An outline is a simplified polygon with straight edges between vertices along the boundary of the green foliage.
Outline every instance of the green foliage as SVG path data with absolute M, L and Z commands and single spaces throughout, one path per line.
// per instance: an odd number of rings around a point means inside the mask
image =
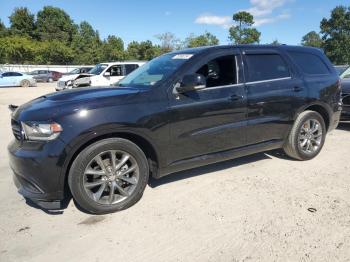
M 80 23 L 80 24 L 77 30 L 77 33 L 73 35 L 72 43 L 71 46 L 74 51 L 75 56 L 74 63 L 79 64 L 94 64 L 100 62 L 102 54 L 101 51 L 102 42 L 101 41 L 98 32 L 93 29 L 91 25 L 88 22 L 84 21 Z
M 153 45 L 151 41 L 147 40 L 147 41 L 138 42 L 134 41 L 130 43 L 129 44 L 127 50 L 127 58 L 133 60 L 150 60 L 159 55 L 164 51 L 160 46 Z
M 250 13 L 243 11 L 237 13 L 233 15 L 233 22 L 234 20 L 236 25 L 231 27 L 229 30 L 229 39 L 232 41 L 236 44 L 248 44 L 259 43 L 261 34 L 256 28 L 251 28 L 254 23 L 254 21 L 253 17 Z
M 12 35 L 26 36 L 30 36 L 32 37 L 34 36 L 35 26 L 34 14 L 31 14 L 27 7 L 21 7 L 19 8 L 15 8 L 15 9 L 9 18 L 11 26 L 10 27 L 10 31 Z
M 73 22 L 69 15 L 62 9 L 50 6 L 46 6 L 37 13 L 37 18 L 36 25 L 38 38 L 43 41 L 50 40 L 57 40 L 62 42 L 67 43 L 71 42 L 74 34 L 76 33 L 77 27 Z
M 215 36 L 212 34 L 208 32 L 206 32 L 203 34 L 198 36 L 190 35 L 185 41 L 185 46 L 189 48 L 199 47 L 204 46 L 209 46 L 218 45 L 219 43 L 219 39 Z
M 18 36 L 9 36 L 0 38 L 0 57 L 1 63 L 27 63 L 33 60 L 35 56 L 37 46 L 35 42 L 26 37 Z
M 124 50 L 124 44 L 123 40 L 119 37 L 109 35 L 107 38 L 103 43 L 102 49 L 102 53 L 103 61 L 121 61 L 125 60 L 127 55 Z
M 323 46 L 323 41 L 319 34 L 317 32 L 313 31 L 312 31 L 308 33 L 302 38 L 302 43 L 300 43 L 304 46 L 309 46 L 313 47 L 320 48 Z
M 338 6 L 332 10 L 331 15 L 329 19 L 324 18 L 321 22 L 321 32 L 324 36 L 322 38 L 324 42 L 323 46 L 326 53 L 333 63 L 338 64 L 350 64 L 350 7 Z
M 49 41 L 40 42 L 37 48 L 34 62 L 38 64 L 69 64 L 73 61 L 74 57 L 74 53 L 72 49 L 66 45 L 62 45 L 61 41 L 55 40 L 47 40 Z

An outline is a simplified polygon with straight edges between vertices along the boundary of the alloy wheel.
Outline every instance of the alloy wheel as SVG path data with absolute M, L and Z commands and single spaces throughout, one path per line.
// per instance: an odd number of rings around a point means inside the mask
M 139 180 L 139 167 L 134 157 L 125 151 L 117 150 L 110 150 L 98 154 L 91 160 L 85 169 L 83 180 L 83 186 L 88 196 L 94 201 L 100 204 L 109 205 L 115 204 L 125 200 L 134 192 Z
M 310 119 L 303 123 L 299 135 L 299 146 L 302 151 L 307 154 L 311 154 L 319 150 L 320 147 L 322 143 L 322 138 L 323 132 L 321 123 L 318 120 L 314 119 Z

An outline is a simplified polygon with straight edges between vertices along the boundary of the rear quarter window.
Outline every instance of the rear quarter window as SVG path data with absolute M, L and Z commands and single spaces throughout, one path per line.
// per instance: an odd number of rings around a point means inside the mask
M 247 79 L 248 77 L 248 82 L 254 82 L 258 81 L 271 80 L 283 78 L 290 77 L 290 72 L 288 66 L 282 57 L 278 54 L 246 54 L 245 58 L 248 70 Z
M 312 54 L 310 53 L 302 52 L 288 51 L 289 54 L 295 63 L 302 69 L 303 73 L 310 75 L 326 75 L 330 74 L 330 71 L 325 63 L 318 55 Z

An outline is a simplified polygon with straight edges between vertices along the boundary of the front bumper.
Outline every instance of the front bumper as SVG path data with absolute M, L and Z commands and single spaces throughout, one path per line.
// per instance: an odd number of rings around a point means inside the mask
M 29 142 L 25 142 L 15 139 L 8 145 L 9 158 L 10 166 L 13 171 L 13 176 L 14 182 L 18 189 L 18 192 L 24 197 L 30 199 L 41 207 L 51 209 L 61 208 L 60 202 L 65 198 L 64 185 L 64 179 L 62 182 L 61 175 L 60 156 L 64 145 L 59 139 L 47 143 Z

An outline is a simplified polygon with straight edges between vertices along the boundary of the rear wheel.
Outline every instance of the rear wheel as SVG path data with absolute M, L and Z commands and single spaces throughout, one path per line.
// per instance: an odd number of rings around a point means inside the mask
M 300 160 L 309 160 L 313 158 L 319 154 L 323 146 L 325 141 L 326 131 L 326 126 L 323 117 L 318 113 L 314 111 L 305 111 L 299 115 L 295 122 L 287 140 L 284 146 L 284 150 L 287 155 L 293 158 Z
M 30 81 L 25 79 L 26 80 L 22 80 L 20 84 L 22 87 L 29 87 L 30 85 Z
M 117 138 L 112 138 L 99 141 L 91 145 L 82 151 L 74 161 L 70 170 L 68 181 L 73 197 L 82 208 L 91 213 L 98 214 L 110 213 L 130 207 L 140 199 L 147 184 L 149 175 L 149 171 L 147 159 L 141 149 L 136 145 L 128 140 Z

